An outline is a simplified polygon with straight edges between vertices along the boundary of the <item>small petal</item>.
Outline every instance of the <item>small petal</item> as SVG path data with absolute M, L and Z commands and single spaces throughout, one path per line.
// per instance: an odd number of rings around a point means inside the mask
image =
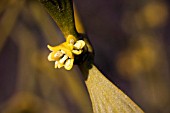
M 70 39 L 69 44 L 73 44 L 72 45 L 76 42 L 75 41 L 74 39 Z
M 62 64 L 65 62 L 66 59 L 67 61 L 68 57 L 67 55 L 63 55 L 65 56 L 58 61 Z
M 49 45 L 47 45 L 48 49 L 51 51 L 53 51 L 53 47 Z
M 59 58 L 63 56 L 64 53 L 60 51 L 57 51 L 54 55 L 55 58 Z
M 58 61 L 55 61 L 55 68 L 57 68 L 59 63 Z
M 64 66 L 65 65 L 58 62 L 58 68 L 60 68 Z
M 79 55 L 84 51 L 82 50 L 72 50 L 73 53 L 77 55 Z
M 74 48 L 77 49 L 81 49 L 85 46 L 85 42 L 83 40 L 79 40 L 74 44 Z
M 67 40 L 66 38 L 66 42 L 70 44 L 74 44 L 76 42 L 76 38 L 72 35 L 68 35 Z
M 65 51 L 61 50 L 60 50 L 64 55 L 65 53 Z
M 70 70 L 73 66 L 74 59 L 67 59 L 65 65 L 64 66 L 66 70 Z
M 52 58 L 52 51 L 48 56 L 48 60 L 50 61 L 54 61 L 56 60 Z

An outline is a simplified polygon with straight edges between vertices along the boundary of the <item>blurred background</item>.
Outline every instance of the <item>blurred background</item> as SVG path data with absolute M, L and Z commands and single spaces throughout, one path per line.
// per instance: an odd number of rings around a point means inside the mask
M 95 52 L 95 62 L 98 67 L 102 72 L 108 78 L 122 90 L 143 109 L 147 113 L 170 113 L 170 60 L 170 18 L 170 0 L 106 0 L 108 1 L 100 0 L 75 0 L 77 8 L 80 14 L 83 23 L 94 48 Z
M 76 6 L 83 24 L 95 51 L 95 63 L 104 75 L 124 92 L 147 113 L 169 113 L 170 111 L 170 60 L 170 8 L 169 10 L 170 1 L 166 0 L 106 0 L 74 0 Z M 1 0 L 0 3 L 0 112 L 5 113 L 78 113 L 90 113 L 91 105 L 85 85 L 81 74 L 75 65 L 74 68 L 71 72 L 66 71 L 63 69 L 58 70 L 53 68 L 55 63 L 51 62 L 47 62 L 47 58 L 49 52 L 46 46 L 47 44 L 56 45 L 64 41 L 64 38 L 61 32 L 53 21 L 39 3 L 38 3 L 33 0 Z

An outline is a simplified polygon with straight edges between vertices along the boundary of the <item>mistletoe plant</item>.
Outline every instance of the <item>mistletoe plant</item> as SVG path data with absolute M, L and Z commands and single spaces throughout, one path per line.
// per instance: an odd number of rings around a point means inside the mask
M 82 72 L 84 76 L 86 85 L 91 99 L 93 110 L 94 113 L 143 113 L 143 111 L 127 96 L 113 84 L 101 73 L 93 63 L 94 55 L 94 53 L 91 45 L 86 34 L 84 33 L 78 33 L 75 26 L 76 21 L 74 19 L 74 15 L 73 4 L 72 0 L 39 0 L 47 10 L 48 12 L 57 24 L 66 38 L 66 42 L 64 42 L 61 44 L 57 46 L 51 47 L 53 46 L 48 45 L 48 47 L 51 52 L 48 57 L 49 62 L 50 61 L 55 61 L 55 68 L 59 68 L 63 67 L 67 70 L 71 70 L 75 63 L 76 64 L 77 64 Z

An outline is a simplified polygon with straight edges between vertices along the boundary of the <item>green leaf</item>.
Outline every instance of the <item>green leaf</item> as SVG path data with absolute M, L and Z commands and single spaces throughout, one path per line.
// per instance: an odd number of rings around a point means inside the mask
M 85 82 L 87 86 L 91 99 L 94 113 L 143 113 L 143 112 L 130 98 L 119 89 L 113 84 L 97 69 L 95 65 L 92 65 L 91 69 L 88 70 L 88 76 L 86 81 Z M 85 67 L 83 69 L 85 72 Z

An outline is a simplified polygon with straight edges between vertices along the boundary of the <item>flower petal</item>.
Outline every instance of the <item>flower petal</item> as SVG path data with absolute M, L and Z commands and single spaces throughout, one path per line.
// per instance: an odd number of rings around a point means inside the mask
M 65 54 L 64 53 L 60 51 L 57 51 L 54 55 L 54 57 L 59 59 L 61 57 Z
M 70 70 L 73 66 L 74 59 L 67 59 L 64 66 L 66 70 Z
M 64 57 L 62 57 L 59 61 L 62 65 L 68 58 L 67 54 L 66 56 L 65 54 Z
M 81 49 L 85 46 L 85 42 L 83 40 L 79 40 L 74 44 L 74 48 L 77 49 Z
M 72 50 L 73 53 L 77 55 L 79 55 L 84 51 L 82 50 Z
M 55 68 L 58 68 L 58 61 L 55 61 Z
M 65 65 L 58 62 L 58 68 L 60 68 L 64 66 Z
M 54 53 L 51 52 L 48 56 L 48 60 L 51 61 L 55 61 L 55 60 L 52 55 Z
M 76 39 L 73 35 L 68 35 L 67 40 L 66 38 L 66 42 L 70 44 L 74 44 L 77 40 Z

